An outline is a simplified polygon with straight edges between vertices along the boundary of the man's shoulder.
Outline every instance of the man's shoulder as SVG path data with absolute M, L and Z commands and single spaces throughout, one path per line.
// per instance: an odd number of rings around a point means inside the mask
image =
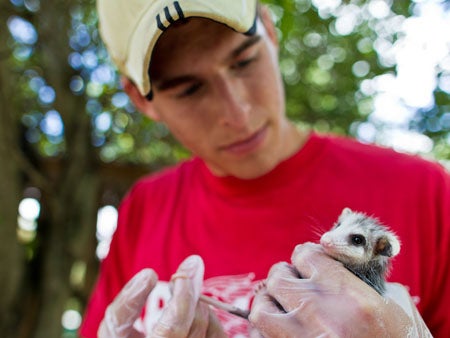
M 376 164 L 381 166 L 390 167 L 391 170 L 397 168 L 402 170 L 409 169 L 429 171 L 441 171 L 445 169 L 435 160 L 426 158 L 420 155 L 401 152 L 389 147 L 377 144 L 360 142 L 354 138 L 334 135 L 327 135 L 325 136 L 320 136 L 323 142 L 327 143 L 329 153 L 333 153 L 335 156 L 346 157 L 353 160 L 363 161 L 372 165 Z

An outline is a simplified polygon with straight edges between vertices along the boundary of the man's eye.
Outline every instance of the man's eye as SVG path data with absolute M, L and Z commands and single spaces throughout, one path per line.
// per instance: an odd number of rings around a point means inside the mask
M 194 94 L 200 89 L 201 85 L 200 83 L 195 83 L 189 86 L 179 94 L 177 96 L 181 98 L 190 96 Z
M 256 57 L 252 57 L 250 58 L 244 59 L 239 61 L 234 64 L 232 68 L 237 70 L 240 69 L 246 68 L 248 66 L 256 60 Z

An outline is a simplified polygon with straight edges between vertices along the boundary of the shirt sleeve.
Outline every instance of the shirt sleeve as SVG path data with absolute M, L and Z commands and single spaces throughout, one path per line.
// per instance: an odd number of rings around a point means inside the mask
M 128 274 L 126 270 L 127 265 L 127 256 L 122 254 L 128 250 L 121 250 L 129 244 L 125 240 L 126 236 L 124 235 L 126 228 L 129 211 L 130 199 L 128 195 L 123 201 L 119 209 L 119 216 L 117 229 L 113 237 L 108 255 L 101 263 L 98 278 L 94 287 L 84 315 L 82 324 L 79 333 L 81 337 L 90 338 L 96 338 L 99 325 L 103 318 L 106 309 L 128 280 Z

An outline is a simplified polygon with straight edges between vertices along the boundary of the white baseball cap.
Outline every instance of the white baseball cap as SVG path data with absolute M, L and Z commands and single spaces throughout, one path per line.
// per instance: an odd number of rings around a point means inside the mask
M 100 33 L 112 59 L 121 73 L 133 81 L 142 95 L 149 95 L 151 87 L 148 70 L 153 49 L 159 37 L 168 27 L 172 23 L 179 19 L 191 17 L 199 17 L 208 18 L 226 25 L 240 33 L 252 34 L 255 30 L 257 0 L 180 0 L 176 1 L 170 0 L 97 0 L 97 5 Z

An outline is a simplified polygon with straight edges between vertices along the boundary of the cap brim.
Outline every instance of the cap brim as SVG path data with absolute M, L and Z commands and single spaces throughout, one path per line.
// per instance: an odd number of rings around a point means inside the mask
M 181 18 L 198 17 L 207 18 L 226 25 L 238 32 L 245 33 L 254 30 L 256 15 L 256 1 L 240 0 L 217 1 L 213 4 L 207 3 L 203 0 L 194 0 L 187 2 L 182 2 L 182 9 L 177 1 L 167 0 L 169 1 L 159 1 L 157 6 L 154 1 L 141 17 L 130 39 L 128 47 L 129 51 L 128 58 L 125 64 L 126 72 L 135 84 L 142 95 L 148 95 L 151 89 L 151 85 L 148 72 L 152 52 L 159 38 L 167 27 L 172 23 Z

